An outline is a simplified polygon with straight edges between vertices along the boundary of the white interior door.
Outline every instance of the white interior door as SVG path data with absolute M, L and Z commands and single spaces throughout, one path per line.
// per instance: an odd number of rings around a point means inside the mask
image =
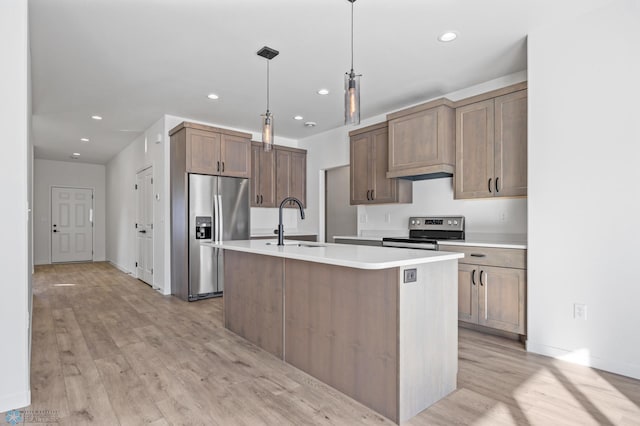
M 137 174 L 136 184 L 137 202 L 136 236 L 137 244 L 137 249 L 136 272 L 139 279 L 150 285 L 153 285 L 153 179 L 152 168 L 150 167 Z
M 88 261 L 93 260 L 93 190 L 85 188 L 72 188 L 52 187 L 51 198 L 52 240 L 51 262 L 65 262 Z

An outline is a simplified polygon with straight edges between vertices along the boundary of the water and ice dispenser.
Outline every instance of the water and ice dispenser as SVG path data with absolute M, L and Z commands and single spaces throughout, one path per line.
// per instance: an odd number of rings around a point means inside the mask
M 196 240 L 207 239 L 212 239 L 212 216 L 196 216 L 196 222 L 195 224 L 196 228 L 195 232 Z

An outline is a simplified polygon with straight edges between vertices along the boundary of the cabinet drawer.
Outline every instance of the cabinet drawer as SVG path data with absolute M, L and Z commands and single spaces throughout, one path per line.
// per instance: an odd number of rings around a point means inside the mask
M 466 264 L 483 265 L 522 269 L 526 269 L 526 250 L 522 249 L 513 249 L 493 248 L 473 246 L 464 246 L 440 244 L 438 250 L 443 251 L 465 253 L 464 259 L 459 259 L 459 263 Z

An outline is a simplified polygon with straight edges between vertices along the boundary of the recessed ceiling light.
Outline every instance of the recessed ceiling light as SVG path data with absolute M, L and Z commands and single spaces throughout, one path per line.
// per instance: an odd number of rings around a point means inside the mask
M 89 139 L 87 138 L 81 138 L 80 140 L 83 142 L 89 142 Z
M 438 38 L 439 41 L 444 42 L 450 42 L 456 39 L 458 35 L 457 32 L 452 31 L 449 31 L 442 33 Z
M 302 120 L 303 118 L 303 116 L 297 115 L 293 117 L 295 121 L 296 120 Z
M 207 95 L 208 98 L 212 100 L 216 100 L 220 98 L 219 97 L 217 94 L 211 93 Z
M 329 94 L 329 90 L 327 89 L 321 89 L 316 92 L 320 95 L 327 95 Z
M 312 121 L 308 121 L 304 123 L 304 126 L 307 127 L 314 127 L 318 124 L 317 123 Z
M 101 120 L 104 119 L 100 116 L 96 115 L 92 115 L 91 118 L 95 120 Z
M 80 153 L 75 152 L 71 155 L 76 156 L 80 156 Z

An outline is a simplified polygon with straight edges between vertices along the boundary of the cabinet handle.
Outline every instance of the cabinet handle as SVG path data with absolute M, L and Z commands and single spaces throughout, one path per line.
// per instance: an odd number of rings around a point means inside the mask
M 370 191 L 371 190 L 367 190 L 367 194 L 366 196 L 367 200 L 370 200 L 370 195 L 369 197 Z
M 217 161 L 217 171 L 220 172 L 220 161 Z
M 480 285 L 483 286 L 484 286 L 484 283 L 482 279 L 484 271 L 482 269 L 480 272 Z M 486 274 L 485 275 L 486 277 Z
M 371 200 L 375 200 L 375 190 L 371 190 Z
M 256 204 L 260 204 L 260 196 L 258 195 L 256 195 Z
M 260 204 L 263 204 L 263 195 L 260 195 Z
M 223 173 L 225 168 L 225 164 L 223 161 L 222 163 L 222 171 Z
M 488 183 L 488 189 L 489 193 L 493 193 L 492 192 L 491 186 L 492 178 L 489 178 Z
M 476 285 L 475 276 L 476 271 L 475 268 L 472 272 L 472 284 L 475 286 Z
M 486 257 L 486 254 L 472 253 L 469 255 L 472 257 L 480 257 L 478 258 Z
M 499 182 L 499 177 L 496 177 L 495 182 L 495 190 L 497 194 L 499 191 L 498 180 Z

